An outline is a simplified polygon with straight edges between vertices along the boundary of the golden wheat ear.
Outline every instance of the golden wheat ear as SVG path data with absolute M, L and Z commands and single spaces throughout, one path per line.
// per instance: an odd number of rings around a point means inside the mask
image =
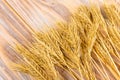
M 119 30 L 120 22 L 119 24 L 120 18 L 120 10 L 118 6 L 114 4 L 110 5 L 105 4 L 102 6 L 102 10 L 99 6 L 92 4 L 89 6 L 81 5 L 76 12 L 72 15 L 71 16 L 70 20 L 66 22 L 60 22 L 56 24 L 56 27 L 48 28 L 50 27 L 44 27 L 48 30 L 39 32 L 37 31 L 32 32 L 33 36 L 33 41 L 31 42 L 25 43 L 28 45 L 22 45 L 24 44 L 17 43 L 17 45 L 13 47 L 14 51 L 19 54 L 22 58 L 21 64 L 17 63 L 13 63 L 12 67 L 16 69 L 15 70 L 23 72 L 29 74 L 35 78 L 37 80 L 119 80 L 120 78 L 120 28 Z

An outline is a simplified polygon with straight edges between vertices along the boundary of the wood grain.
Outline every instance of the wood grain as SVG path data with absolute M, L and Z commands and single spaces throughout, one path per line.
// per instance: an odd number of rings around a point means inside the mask
M 34 29 L 38 31 L 42 29 L 44 27 L 42 26 L 50 25 L 48 26 L 53 25 L 58 21 L 65 21 L 69 20 L 70 15 L 74 12 L 81 3 L 88 4 L 88 0 L 0 0 L 0 80 L 33 80 L 30 76 L 23 74 L 14 72 L 7 67 L 7 65 L 11 60 L 13 61 L 17 59 L 15 58 L 18 57 L 13 55 L 14 53 L 13 52 L 9 50 L 9 44 L 14 44 L 14 42 L 18 42 L 22 44 L 26 43 L 26 41 L 31 41 L 32 37 L 31 38 L 31 33 L 33 30 Z M 92 0 L 100 4 L 103 1 L 101 0 Z M 116 1 L 119 3 L 120 3 L 118 0 Z M 111 1 L 108 2 L 112 2 L 112 0 Z M 107 1 L 109 0 L 104 0 Z M 13 54 L 11 54 L 12 52 Z

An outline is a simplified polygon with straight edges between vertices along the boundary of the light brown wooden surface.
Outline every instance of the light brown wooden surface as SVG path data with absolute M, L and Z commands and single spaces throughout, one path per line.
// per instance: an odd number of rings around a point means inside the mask
M 52 25 L 58 21 L 66 21 L 70 18 L 69 17 L 83 1 L 84 4 L 90 4 L 86 1 L 88 0 L 0 0 L 0 80 L 29 80 L 31 79 L 27 76 L 16 72 L 11 71 L 6 65 L 10 60 L 14 61 L 16 60 L 16 56 L 12 55 L 14 54 L 13 52 L 7 52 L 10 51 L 9 48 L 8 43 L 11 44 L 13 44 L 13 42 L 17 41 L 21 43 L 25 43 L 26 41 L 31 40 L 30 32 L 31 30 L 30 26 L 31 27 L 36 30 L 42 29 L 43 26 L 48 25 Z M 102 1 L 103 0 L 99 0 L 99 2 L 98 3 Z M 5 56 L 7 55 L 9 58 L 9 59 Z M 111 1 L 113 0 L 108 0 Z

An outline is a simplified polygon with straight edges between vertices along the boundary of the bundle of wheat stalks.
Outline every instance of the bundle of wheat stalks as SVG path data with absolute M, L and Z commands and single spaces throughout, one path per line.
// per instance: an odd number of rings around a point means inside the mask
M 16 46 L 12 46 L 14 51 L 18 54 L 19 54 L 20 58 L 18 63 L 12 63 L 12 68 L 13 68 L 17 71 L 23 72 L 29 74 L 34 77 L 35 80 L 119 80 L 120 78 L 120 25 L 120 12 L 119 5 L 115 4 L 105 4 L 101 7 L 100 7 L 96 5 L 92 4 L 88 6 L 82 5 L 78 8 L 78 9 L 71 17 L 68 21 L 64 22 L 59 22 L 54 26 L 56 27 L 45 26 L 45 31 L 42 31 L 38 32 L 34 30 L 31 29 L 32 36 L 33 38 L 31 42 L 26 42 L 26 44 L 22 44 L 15 42 Z

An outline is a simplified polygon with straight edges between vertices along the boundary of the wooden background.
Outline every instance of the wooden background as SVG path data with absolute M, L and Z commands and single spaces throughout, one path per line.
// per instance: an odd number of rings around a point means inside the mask
M 70 15 L 74 12 L 81 3 L 83 3 L 87 5 L 89 4 L 88 0 L 0 0 L 0 80 L 30 80 L 30 77 L 24 74 L 19 74 L 21 73 L 11 71 L 6 65 L 11 61 L 15 61 L 16 59 L 16 55 L 15 57 L 14 52 L 10 51 L 10 46 L 9 48 L 8 44 L 12 44 L 16 41 L 20 42 L 21 43 L 25 43 L 25 41 L 27 41 L 31 40 L 30 31 L 33 29 L 37 30 L 41 30 L 43 26 L 48 25 L 53 25 L 58 21 L 66 21 L 68 20 Z M 91 0 L 92 2 L 101 4 L 103 0 Z M 112 2 L 112 0 L 106 0 L 104 1 Z

